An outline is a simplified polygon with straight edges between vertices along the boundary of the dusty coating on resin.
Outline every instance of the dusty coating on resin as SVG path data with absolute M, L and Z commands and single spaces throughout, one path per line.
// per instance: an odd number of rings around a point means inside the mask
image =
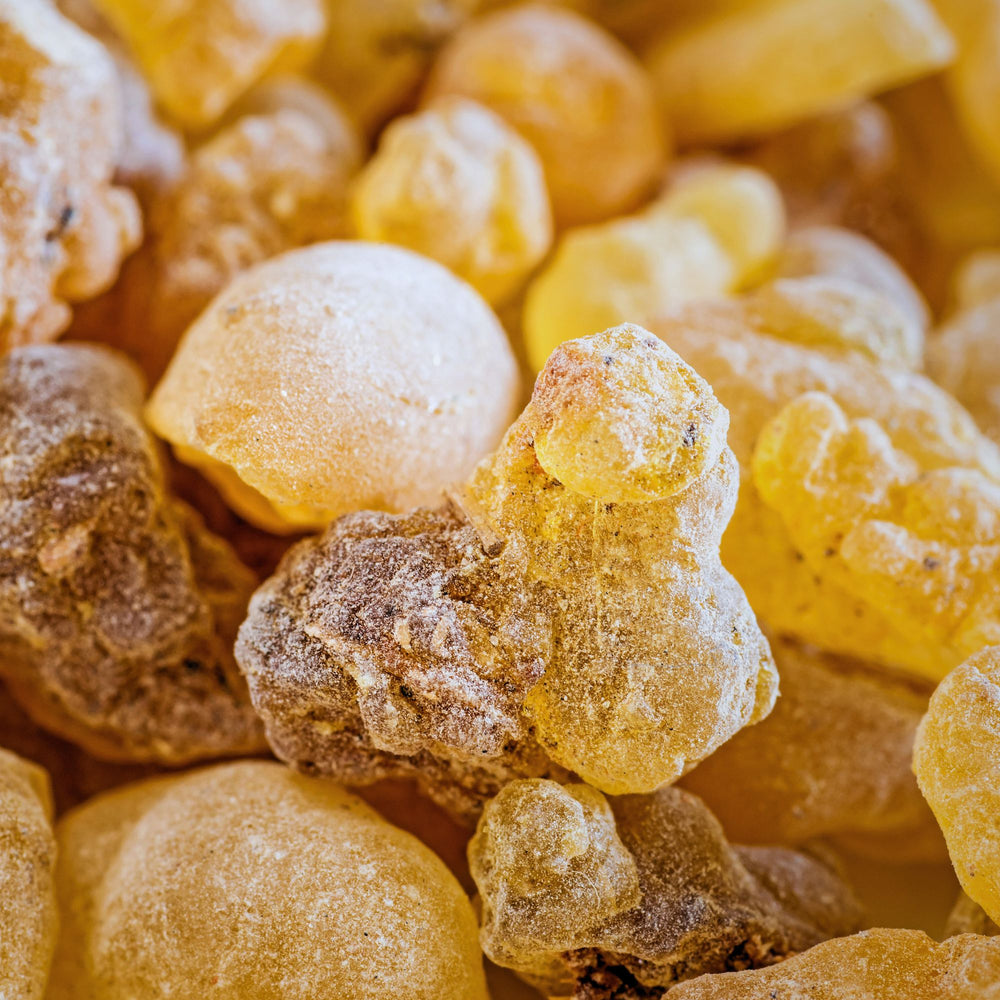
M 396 517 L 364 512 L 339 519 L 323 537 L 300 544 L 255 596 L 238 642 L 238 657 L 278 755 L 299 766 L 359 781 L 389 766 L 415 770 L 436 796 L 473 814 L 483 799 L 482 770 L 498 774 L 486 796 L 512 776 L 545 774 L 545 757 L 610 792 L 648 791 L 675 779 L 744 726 L 765 717 L 775 701 L 777 678 L 770 652 L 743 594 L 718 561 L 718 544 L 737 490 L 735 462 L 724 440 L 729 419 L 705 382 L 665 346 L 640 328 L 625 326 L 561 346 L 540 374 L 531 402 L 495 452 L 445 506 Z
M 729 838 L 740 843 L 798 844 L 820 837 L 847 837 L 853 849 L 865 852 L 867 834 L 875 837 L 867 852 L 896 861 L 942 861 L 944 852 L 935 820 L 916 784 L 911 767 L 914 733 L 926 706 L 930 686 L 896 677 L 860 662 L 824 654 L 790 640 L 770 638 L 781 682 L 781 695 L 768 719 L 741 731 L 682 779 L 683 786 L 701 797 L 721 821 Z
M 474 99 L 495 111 L 534 145 L 543 165 L 557 223 L 563 226 L 599 221 L 633 208 L 653 187 L 665 161 L 666 140 L 648 75 L 632 53 L 597 25 L 571 11 L 538 3 L 528 3 L 482 15 L 463 26 L 438 55 L 425 91 L 425 100 L 449 94 Z
M 0 995 L 15 1000 L 43 1000 L 59 925 L 55 889 L 56 844 L 51 822 L 52 806 L 48 775 L 41 768 L 0 747 Z
M 671 1000 L 760 1000 L 771 997 L 789 1000 L 856 1000 L 860 997 L 894 1000 L 994 1000 L 1000 996 L 1000 941 L 967 933 L 939 944 L 921 931 L 901 929 L 876 929 L 823 943 L 773 968 L 727 975 L 709 975 L 681 985 L 671 995 Z
M 1000 641 L 1000 482 L 977 469 L 934 462 L 896 446 L 887 430 L 872 417 L 851 419 L 829 394 L 809 392 L 786 406 L 763 430 L 753 456 L 753 482 L 761 498 L 778 516 L 791 541 L 814 573 L 877 610 L 890 626 L 938 650 L 943 661 L 957 662 L 988 644 Z
M 0 352 L 21 344 L 53 339 L 70 323 L 69 303 L 93 297 L 113 282 L 122 258 L 139 243 L 142 223 L 133 193 L 112 184 L 122 132 L 121 95 L 114 64 L 102 46 L 48 4 L 34 0 L 1 0 L 0 5 L 0 190 L 0 229 L 3 233 L 3 252 L 0 256 Z
M 437 263 L 400 248 L 359 242 L 329 242 L 293 251 L 258 265 L 233 280 L 188 330 L 145 411 L 154 430 L 174 445 L 179 457 L 202 470 L 240 514 L 260 526 L 278 532 L 321 528 L 343 512 L 365 508 L 404 510 L 421 503 L 437 503 L 444 485 L 463 479 L 501 436 L 513 413 L 519 390 L 517 368 L 505 334 L 493 313 L 474 291 Z
M 157 445 L 141 422 L 142 387 L 137 372 L 121 358 L 97 346 L 53 345 L 19 348 L 0 364 L 0 502 L 4 532 L 0 555 L 0 669 L 18 701 L 42 724 L 99 756 L 115 760 L 157 760 L 170 763 L 248 751 L 261 747 L 260 729 L 230 648 L 254 581 L 224 541 L 206 532 L 196 512 L 166 494 Z
M 287 0 L 276 6 L 254 0 L 175 0 L 169 4 L 153 0 L 95 0 L 95 4 L 128 46 L 164 109 L 180 124 L 190 129 L 203 129 L 213 124 L 240 95 L 266 74 L 297 69 L 314 54 L 326 26 L 323 0 Z
M 675 983 L 706 973 L 772 965 L 827 938 L 857 930 L 861 916 L 860 906 L 836 873 L 815 857 L 778 848 L 731 848 L 720 825 L 698 798 L 681 790 L 667 787 L 650 796 L 630 796 L 610 801 L 590 787 L 538 780 L 513 782 L 487 805 L 469 849 L 471 870 L 483 901 L 481 943 L 491 960 L 515 970 L 547 996 L 594 1000 L 661 998 Z
M 914 755 L 914 767 L 920 787 L 940 823 L 958 879 L 967 895 L 982 907 L 993 922 L 1000 922 L 1000 646 L 984 649 L 949 674 L 938 687 L 918 732 Z
M 66 919 L 51 977 L 50 1000 L 153 1000 L 167 996 L 192 1000 L 209 990 L 221 1000 L 277 1000 L 288 997 L 337 997 L 343 1000 L 384 1000 L 404 996 L 420 1000 L 487 1000 L 473 911 L 460 885 L 431 850 L 334 784 L 302 777 L 275 763 L 252 762 L 220 766 L 132 785 L 97 798 L 69 814 L 59 825 L 59 898 Z
M 125 265 L 118 284 L 107 297 L 78 319 L 73 332 L 114 344 L 137 360 L 152 383 L 161 377 L 185 329 L 235 276 L 257 263 L 289 249 L 347 235 L 347 188 L 362 159 L 360 139 L 344 113 L 330 100 L 303 81 L 286 80 L 279 86 L 254 88 L 241 103 L 251 105 L 255 97 L 262 109 L 239 116 L 194 151 L 181 179 L 154 201 L 147 220 L 148 244 Z
M 394 120 L 382 134 L 378 150 L 357 179 L 352 198 L 352 216 L 355 230 L 362 239 L 399 244 L 435 259 L 472 284 L 491 303 L 509 299 L 547 252 L 552 240 L 552 218 L 542 167 L 532 147 L 498 116 L 480 104 L 457 97 L 444 97 L 417 114 Z
M 822 648 L 913 670 L 937 680 L 963 657 L 947 646 L 927 641 L 925 617 L 933 623 L 939 612 L 931 607 L 921 609 L 918 629 L 894 622 L 876 605 L 849 591 L 825 571 L 826 555 L 808 561 L 795 545 L 777 511 L 765 504 L 754 485 L 751 466 L 755 445 L 764 425 L 792 400 L 811 390 L 829 394 L 851 419 L 872 418 L 890 435 L 892 443 L 928 471 L 960 467 L 986 482 L 1000 481 L 1000 458 L 994 445 L 979 432 L 966 411 L 950 396 L 922 375 L 878 363 L 856 349 L 857 335 L 826 344 L 801 343 L 800 329 L 787 313 L 761 310 L 757 293 L 740 299 L 690 305 L 654 323 L 652 329 L 705 377 L 732 415 L 730 442 L 742 468 L 740 499 L 723 543 L 723 561 L 741 583 L 761 619 L 777 631 L 793 634 Z

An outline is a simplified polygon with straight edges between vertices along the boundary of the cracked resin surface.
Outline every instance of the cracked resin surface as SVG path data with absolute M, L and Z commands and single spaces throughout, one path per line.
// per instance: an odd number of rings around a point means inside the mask
M 515 970 L 547 995 L 588 1000 L 662 998 L 675 983 L 703 973 L 772 965 L 831 936 L 850 933 L 860 925 L 860 906 L 834 871 L 812 856 L 778 848 L 730 847 L 718 822 L 698 798 L 680 789 L 666 788 L 648 796 L 630 796 L 610 801 L 591 787 L 537 780 L 513 782 L 487 805 L 469 849 L 470 865 L 483 902 L 481 942 L 491 960 Z
M 976 1000 L 1000 999 L 1000 939 L 964 934 L 939 944 L 920 931 L 901 929 L 876 929 L 816 945 L 805 953 L 771 969 L 727 975 L 710 975 L 680 986 L 671 995 L 671 1000 L 854 1000 Z
M 261 745 L 259 726 L 231 652 L 232 639 L 254 581 L 226 544 L 206 531 L 193 510 L 166 495 L 158 448 L 141 421 L 142 386 L 134 368 L 106 349 L 81 344 L 18 348 L 0 363 L 0 504 L 4 534 L 0 548 L 0 669 L 13 694 L 40 723 L 104 758 L 177 762 L 256 749 Z
M 59 923 L 55 893 L 56 845 L 51 823 L 51 797 L 47 775 L 41 768 L 0 747 L 0 997 L 12 1000 L 43 1000 Z
M 539 377 L 531 402 L 496 451 L 446 506 L 395 517 L 365 511 L 339 519 L 323 537 L 299 544 L 254 597 L 236 652 L 275 750 L 295 765 L 357 781 L 409 769 L 451 807 L 470 813 L 511 776 L 547 774 L 546 757 L 610 792 L 646 791 L 673 780 L 739 730 L 770 712 L 778 683 L 768 647 L 740 590 L 718 562 L 718 544 L 737 492 L 735 461 L 724 440 L 729 419 L 703 380 L 661 343 L 640 328 L 624 326 L 561 346 Z
M 853 849 L 895 861 L 942 859 L 944 853 L 937 824 L 917 786 L 911 767 L 914 734 L 927 704 L 927 688 L 858 662 L 821 653 L 787 639 L 770 639 L 781 681 L 781 695 L 768 719 L 741 731 L 682 779 L 683 786 L 701 797 L 721 821 L 730 839 L 743 843 L 801 843 L 817 837 L 846 838 Z
M 323 527 L 341 513 L 366 507 L 402 511 L 417 503 L 436 503 L 444 486 L 464 477 L 501 436 L 514 410 L 519 387 L 515 362 L 505 334 L 494 314 L 476 293 L 439 264 L 396 246 L 344 241 L 315 244 L 268 260 L 235 277 L 188 330 L 145 411 L 154 429 L 174 445 L 180 458 L 201 469 L 240 514 L 262 527 L 279 532 Z
M 921 788 L 941 825 L 957 875 L 967 895 L 981 906 L 993 921 L 1000 923 L 1000 647 L 986 648 L 950 673 L 939 685 L 918 731 L 913 765 Z
M 38 0 L 0 0 L 0 211 L 3 244 L 0 259 L 0 353 L 20 344 L 53 339 L 70 323 L 69 302 L 91 298 L 113 282 L 121 260 L 140 240 L 141 224 L 137 202 L 130 191 L 112 184 L 122 133 L 121 93 L 114 64 L 104 48 L 49 4 Z
M 473 910 L 459 884 L 430 849 L 333 784 L 296 775 L 276 763 L 243 762 L 140 783 L 95 798 L 63 819 L 59 826 L 58 892 L 65 922 L 54 964 L 49 1000 L 282 1000 L 396 1000 L 487 1000 Z

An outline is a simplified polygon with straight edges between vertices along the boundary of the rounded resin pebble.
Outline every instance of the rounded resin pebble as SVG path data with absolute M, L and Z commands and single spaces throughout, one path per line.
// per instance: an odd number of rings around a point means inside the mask
M 848 934 L 860 927 L 861 908 L 838 874 L 816 857 L 779 848 L 734 848 L 726 841 L 720 824 L 697 797 L 676 788 L 665 788 L 652 795 L 608 799 L 587 785 L 521 780 L 507 786 L 486 806 L 469 849 L 470 867 L 482 900 L 482 946 L 493 962 L 513 969 L 548 996 L 595 1000 L 662 996 L 676 983 L 705 973 L 769 966 L 832 936 Z
M 481 297 L 442 266 L 401 248 L 358 242 L 330 242 L 283 254 L 236 277 L 189 329 L 145 411 L 153 428 L 173 445 L 179 458 L 201 469 L 237 511 L 259 526 L 279 532 L 323 527 L 341 513 L 362 508 L 398 510 L 439 501 L 443 486 L 466 477 L 478 459 L 496 444 L 512 415 L 519 393 L 517 368 L 503 329 Z
M 392 826 L 358 799 L 333 784 L 302 777 L 275 763 L 247 761 L 139 783 L 99 796 L 67 815 L 59 825 L 58 893 L 64 919 L 47 1000 L 275 1000 L 396 1000 L 488 1000 L 472 908 L 459 884 L 433 852 L 414 837 Z
M 1000 647 L 986 648 L 950 673 L 937 688 L 918 732 L 914 755 L 914 767 L 919 784 L 940 824 L 959 880 L 966 894 L 983 908 L 992 921 L 1000 923 Z
M 17 699 L 37 721 L 96 755 L 113 760 L 179 762 L 256 750 L 262 745 L 260 728 L 232 656 L 232 640 L 255 580 L 224 541 L 206 531 L 196 512 L 167 494 L 158 446 L 141 422 L 142 386 L 136 369 L 107 349 L 89 345 L 43 345 L 16 349 L 0 362 L 0 507 L 5 512 L 0 532 L 0 673 Z
M 670 1000 L 852 1000 L 996 1000 L 1000 997 L 1000 939 L 965 933 L 939 944 L 922 931 L 902 929 L 875 929 L 825 942 L 771 969 L 720 975 L 708 975 L 677 987 Z
M 781 682 L 781 694 L 769 718 L 738 733 L 682 779 L 683 786 L 701 797 L 722 823 L 730 839 L 746 844 L 801 843 L 820 837 L 848 838 L 851 848 L 864 852 L 871 834 L 873 842 L 868 852 L 885 858 L 887 842 L 894 844 L 887 861 L 941 861 L 946 856 L 935 820 L 917 786 L 911 768 L 914 733 L 926 707 L 929 687 L 855 661 L 823 654 L 788 639 L 770 639 Z
M 552 241 L 552 220 L 542 167 L 532 147 L 498 116 L 477 102 L 446 96 L 418 114 L 394 120 L 382 135 L 378 151 L 356 181 L 352 201 L 352 216 L 356 232 L 362 239 L 399 244 L 439 261 L 475 287 L 491 303 L 508 299 L 547 252 Z
M 654 187 L 665 160 L 666 144 L 650 81 L 640 62 L 619 42 L 590 21 L 572 12 L 540 3 L 527 3 L 483 15 L 467 23 L 446 45 L 435 62 L 425 93 L 425 100 L 449 94 L 467 97 L 491 108 L 533 144 L 543 164 L 557 224 L 564 226 L 601 220 L 631 209 Z
M 258 0 L 173 0 L 169 4 L 156 0 L 94 0 L 97 6 L 128 46 L 149 81 L 160 105 L 186 128 L 201 129 L 213 124 L 240 95 L 266 74 L 299 68 L 314 54 L 326 26 L 323 0 L 284 0 L 279 4 L 262 3 Z
M 0 233 L 0 353 L 20 344 L 54 339 L 70 322 L 69 303 L 93 297 L 113 282 L 122 257 L 138 244 L 142 226 L 134 194 L 112 183 L 122 136 L 121 92 L 114 64 L 105 49 L 48 3 L 37 0 L 0 0 Z
M 0 997 L 11 1000 L 40 1000 L 44 997 L 59 924 L 55 890 L 56 844 L 51 822 L 52 807 L 48 776 L 41 768 L 0 747 Z
M 341 518 L 322 536 L 297 545 L 254 597 L 236 651 L 275 752 L 298 767 L 361 783 L 396 773 L 414 776 L 437 799 L 457 813 L 474 816 L 484 799 L 513 777 L 558 774 L 563 766 L 610 793 L 648 791 L 674 780 L 743 727 L 768 715 L 776 697 L 777 677 L 768 646 L 743 595 L 718 560 L 719 539 L 731 512 L 737 488 L 735 461 L 725 442 L 728 417 L 702 379 L 659 341 L 638 327 L 624 326 L 561 346 L 536 381 L 531 402 L 491 456 L 443 507 L 396 516 L 362 512 Z

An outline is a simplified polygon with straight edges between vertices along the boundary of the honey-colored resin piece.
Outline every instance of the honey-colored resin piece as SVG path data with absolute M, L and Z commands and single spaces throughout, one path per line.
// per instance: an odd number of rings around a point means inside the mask
M 1000 926 L 993 922 L 981 907 L 962 892 L 948 918 L 945 929 L 945 936 L 950 937 L 960 934 L 972 933 L 990 936 L 1000 935 Z
M 527 3 L 486 14 L 467 23 L 446 45 L 435 62 L 424 99 L 450 94 L 473 99 L 491 108 L 533 144 L 543 164 L 556 220 L 562 226 L 599 221 L 633 208 L 654 187 L 665 160 L 666 143 L 649 76 L 635 57 L 615 38 L 576 13 L 543 3 Z
M 709 975 L 681 985 L 671 994 L 671 1000 L 832 1000 L 917 1000 L 997 1000 L 1000 996 L 1000 940 L 967 933 L 939 944 L 923 932 L 903 929 L 876 929 L 823 943 L 771 969 L 723 975 Z
M 105 49 L 48 3 L 37 0 L 0 0 L 0 218 L 3 252 L 0 256 L 0 353 L 21 344 L 54 339 L 70 322 L 69 303 L 93 297 L 114 281 L 121 259 L 140 242 L 141 220 L 134 194 L 112 184 L 123 128 L 121 94 L 115 66 Z
M 681 144 L 703 144 L 742 138 L 788 126 L 858 98 L 904 83 L 943 67 L 954 54 L 953 40 L 927 0 L 779 0 L 769 3 L 745 3 L 681 26 L 653 44 L 645 57 L 667 115 Z
M 927 704 L 929 686 L 896 677 L 857 661 L 826 655 L 788 639 L 770 639 L 781 682 L 781 695 L 768 719 L 742 730 L 682 779 L 682 785 L 702 798 L 722 823 L 729 838 L 740 843 L 797 844 L 821 837 L 847 838 L 852 848 L 900 863 L 943 860 L 946 855 L 935 820 L 917 786 L 911 768 L 914 733 Z
M 106 349 L 82 344 L 17 348 L 0 363 L 0 506 L 4 511 L 0 552 L 0 671 L 18 701 L 42 724 L 99 756 L 114 760 L 178 762 L 255 750 L 261 746 L 261 732 L 230 649 L 254 579 L 223 541 L 207 532 L 195 512 L 166 493 L 158 446 L 141 422 L 142 386 L 135 368 Z
M 540 162 L 532 147 L 496 114 L 471 100 L 443 97 L 418 114 L 397 119 L 383 132 L 378 151 L 357 179 L 352 200 L 352 216 L 356 232 L 362 239 L 400 244 L 440 262 L 474 286 L 491 303 L 508 299 L 545 255 L 552 241 L 552 222 L 546 185 Z
M 0 997 L 11 1000 L 40 1000 L 44 997 L 59 924 L 55 890 L 56 843 L 51 824 L 52 805 L 48 777 L 41 768 L 0 747 Z
M 209 127 L 236 99 L 266 74 L 297 69 L 314 55 L 326 26 L 323 0 L 284 0 L 279 4 L 262 3 L 258 0 L 177 0 L 168 4 L 155 0 L 93 0 L 129 48 L 150 83 L 159 103 L 183 126 L 194 129 Z
M 769 966 L 830 937 L 850 933 L 860 926 L 861 908 L 837 873 L 816 857 L 779 848 L 730 847 L 717 820 L 696 796 L 670 787 L 648 796 L 628 796 L 610 801 L 590 787 L 536 780 L 512 782 L 487 804 L 469 849 L 471 869 L 483 902 L 481 942 L 488 958 L 515 970 L 547 996 L 594 1000 L 661 997 L 676 983 L 705 973 Z
M 918 732 L 914 755 L 914 767 L 919 784 L 941 826 L 956 873 L 965 893 L 983 908 L 992 921 L 1000 923 L 1000 646 L 981 651 L 949 674 L 937 688 Z
M 48 1000 L 195 1000 L 210 995 L 221 1000 L 284 1000 L 291 997 L 348 1000 L 488 1000 L 472 908 L 461 887 L 439 859 L 416 838 L 388 824 L 364 803 L 334 785 L 297 775 L 275 763 L 247 761 L 139 783 L 98 797 L 64 817 L 59 826 L 58 894 L 65 920 L 53 968 Z
M 467 476 L 478 460 L 496 444 L 510 419 L 520 393 L 515 362 L 500 322 L 474 290 L 434 262 L 397 247 L 356 242 L 330 242 L 283 254 L 236 277 L 188 330 L 146 410 L 152 427 L 174 446 L 178 457 L 201 469 L 240 514 L 264 528 L 281 532 L 323 527 L 341 513 L 362 508 L 404 510 L 418 503 L 437 503 L 444 486 Z
M 609 792 L 649 791 L 674 780 L 743 727 L 764 717 L 773 705 L 778 681 L 768 647 L 739 588 L 718 562 L 718 545 L 738 490 L 735 461 L 725 442 L 728 416 L 704 381 L 663 344 L 640 328 L 625 326 L 564 345 L 553 354 L 535 385 L 532 400 L 495 452 L 445 506 L 396 517 L 366 512 L 341 518 L 321 537 L 298 545 L 254 598 L 236 652 L 277 754 L 297 766 L 357 781 L 410 771 L 452 809 L 469 814 L 511 776 L 546 774 L 546 757 Z

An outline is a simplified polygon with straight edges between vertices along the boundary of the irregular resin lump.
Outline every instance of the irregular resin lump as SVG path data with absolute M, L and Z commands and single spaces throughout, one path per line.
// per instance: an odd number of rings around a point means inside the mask
M 0 231 L 3 235 L 0 257 L 0 353 L 20 344 L 53 339 L 70 323 L 68 303 L 91 298 L 113 282 L 122 257 L 138 244 L 142 228 L 134 194 L 111 183 L 122 136 L 121 94 L 113 61 L 100 44 L 60 14 L 52 4 L 35 0 L 0 0 L 0 205 Z
M 472 908 L 457 881 L 430 849 L 333 784 L 296 775 L 276 763 L 246 762 L 142 782 L 98 797 L 64 817 L 59 826 L 58 894 L 65 921 L 53 968 L 50 1000 L 201 1000 L 208 994 L 221 1000 L 391 1000 L 488 1000 Z
M 479 459 L 495 445 L 511 417 L 519 393 L 517 370 L 505 333 L 482 298 L 438 264 L 400 248 L 359 242 L 330 242 L 286 253 L 237 276 L 188 330 L 146 409 L 152 427 L 174 446 L 179 458 L 201 469 L 241 515 L 274 532 L 322 527 L 344 512 L 366 507 L 395 510 L 438 501 L 443 486 L 466 477 Z
M 562 226 L 602 220 L 633 208 L 654 186 L 665 159 L 665 139 L 648 74 L 628 49 L 596 25 L 573 12 L 539 3 L 527 3 L 479 16 L 460 29 L 438 56 L 425 92 L 425 99 L 451 94 L 477 100 L 499 114 L 535 147 L 544 168 L 556 220 Z
M 453 97 L 439 99 L 421 113 L 396 119 L 384 130 L 377 152 L 356 181 L 352 201 L 352 215 L 356 232 L 362 239 L 400 244 L 439 261 L 475 287 L 491 303 L 508 298 L 546 254 L 552 239 L 551 213 L 542 167 L 532 147 L 497 115 L 473 101 Z
M 41 768 L 0 747 L 0 997 L 11 1000 L 40 1000 L 44 997 L 59 923 L 55 891 L 56 842 L 51 823 L 52 808 L 48 777 Z
M 730 839 L 743 843 L 802 843 L 817 837 L 846 837 L 854 849 L 885 856 L 884 844 L 890 837 L 893 847 L 887 860 L 941 860 L 944 852 L 935 820 L 917 786 L 911 768 L 914 733 L 927 704 L 927 687 L 855 661 L 823 654 L 790 640 L 770 639 L 781 682 L 781 694 L 772 713 L 759 724 L 742 730 L 682 779 L 683 786 L 701 797 L 721 821 Z
M 1000 646 L 985 649 L 951 672 L 939 685 L 919 729 L 914 754 L 914 767 L 920 787 L 941 825 L 957 875 L 967 895 L 981 906 L 993 921 L 1000 923 Z
M 19 347 L 0 363 L 0 671 L 19 702 L 42 724 L 99 756 L 115 760 L 155 760 L 172 763 L 253 750 L 261 746 L 260 729 L 232 655 L 232 640 L 254 582 L 227 544 L 205 530 L 197 513 L 167 494 L 157 444 L 141 423 L 142 385 L 135 369 L 105 348 L 82 345 Z
M 483 902 L 481 944 L 493 962 L 512 968 L 548 996 L 595 1000 L 662 997 L 675 983 L 704 973 L 769 966 L 832 936 L 850 933 L 859 926 L 861 912 L 849 889 L 822 860 L 784 849 L 731 847 L 714 817 L 695 795 L 668 787 L 648 796 L 628 796 L 610 801 L 590 787 L 537 780 L 512 782 L 487 804 L 469 849 L 471 869 Z
M 412 769 L 430 792 L 457 811 L 474 814 L 482 799 L 513 776 L 547 774 L 546 757 L 609 792 L 648 791 L 675 779 L 744 726 L 765 717 L 773 705 L 778 681 L 768 647 L 740 590 L 718 562 L 719 538 L 732 510 L 737 487 L 735 461 L 724 440 L 729 419 L 704 381 L 665 346 L 640 328 L 625 326 L 563 345 L 545 365 L 530 403 L 497 450 L 445 506 L 396 517 L 365 512 L 339 519 L 324 536 L 299 544 L 253 599 L 236 653 L 277 753 L 297 766 L 357 781 Z

